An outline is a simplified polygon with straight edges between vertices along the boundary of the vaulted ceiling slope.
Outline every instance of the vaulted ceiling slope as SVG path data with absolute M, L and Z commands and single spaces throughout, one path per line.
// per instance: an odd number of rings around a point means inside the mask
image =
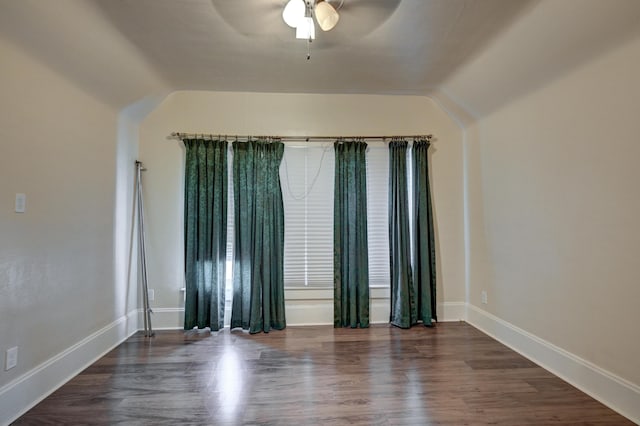
M 91 1 L 71 0 L 55 0 L 51 1 L 31 0 L 0 0 L 0 36 L 23 49 L 45 65 L 67 78 L 75 85 L 108 104 L 120 108 L 146 95 L 167 89 L 169 85 L 131 42 L 130 43 Z
M 474 117 L 482 117 L 500 107 L 545 85 L 599 55 L 629 39 L 640 37 L 640 0 L 545 0 L 539 2 L 497 37 L 480 54 L 473 58 L 441 84 L 439 88 L 455 104 Z
M 578 63 L 639 26 L 640 2 L 633 0 L 344 0 L 339 24 L 330 32 L 320 33 L 310 47 L 311 59 L 306 61 L 307 43 L 295 39 L 293 30 L 283 23 L 280 13 L 287 0 L 0 0 L 0 36 L 10 40 L 106 103 L 121 108 L 147 96 L 174 90 L 252 91 L 261 92 L 395 94 L 426 95 L 436 92 L 449 96 L 475 115 L 480 115 Z

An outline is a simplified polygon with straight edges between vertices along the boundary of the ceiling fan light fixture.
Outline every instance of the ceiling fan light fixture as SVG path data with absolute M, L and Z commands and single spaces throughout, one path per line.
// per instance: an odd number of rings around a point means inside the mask
M 299 20 L 298 25 L 296 28 L 296 38 L 298 39 L 315 40 L 315 27 L 314 23 L 313 18 L 309 17 L 304 17 Z
M 282 16 L 286 24 L 293 28 L 297 28 L 300 22 L 305 18 L 306 6 L 304 0 L 290 0 L 286 5 L 283 11 Z
M 338 22 L 340 17 L 338 13 L 334 7 L 326 1 L 322 0 L 316 3 L 314 9 L 314 13 L 319 26 L 324 31 L 328 31 L 334 28 Z

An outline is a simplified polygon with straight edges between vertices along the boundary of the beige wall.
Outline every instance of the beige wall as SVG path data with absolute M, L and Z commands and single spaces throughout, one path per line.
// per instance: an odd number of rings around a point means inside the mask
M 166 139 L 173 131 L 224 134 L 258 135 L 380 135 L 433 133 L 437 140 L 432 147 L 432 162 L 434 201 L 438 235 L 439 264 L 438 287 L 440 302 L 464 302 L 464 265 L 462 173 L 462 141 L 460 128 L 433 102 L 425 97 L 391 96 L 229 93 L 198 92 L 175 92 L 143 121 L 140 130 L 140 157 L 149 170 L 145 174 L 145 207 L 147 211 L 149 283 L 155 290 L 157 312 L 170 311 L 182 307 L 183 268 L 183 171 L 184 155 L 181 141 Z M 181 317 L 176 313 L 173 326 L 181 326 Z
M 0 365 L 0 388 L 45 361 L 50 359 L 126 313 L 123 296 L 118 300 L 114 282 L 114 203 L 117 112 L 93 98 L 71 82 L 27 55 L 20 49 L 0 39 L 0 55 L 2 62 L 0 69 L 0 186 Z M 14 346 L 19 346 L 18 366 L 12 370 L 4 371 L 5 350 Z M 26 212 L 20 215 L 14 212 L 15 193 L 27 194 Z
M 467 129 L 467 174 L 470 269 L 470 303 L 567 351 L 636 384 L 640 384 L 640 334 L 637 323 L 640 318 L 640 275 L 638 265 L 640 257 L 640 166 L 640 120 L 638 116 L 640 101 L 640 37 L 617 47 L 482 118 Z M 481 304 L 480 294 L 484 288 L 488 293 L 488 305 Z
M 640 386 L 640 335 L 635 324 L 640 315 L 637 259 L 640 253 L 639 153 L 640 51 L 635 0 L 617 0 L 616 8 L 597 0 L 580 1 L 580 20 L 575 20 L 575 2 L 542 1 L 441 87 L 443 93 L 478 119 L 461 119 L 464 133 L 439 105 L 427 97 L 183 92 L 173 93 L 141 123 L 140 156 L 150 170 L 145 175 L 150 286 L 156 290 L 156 318 L 170 312 L 169 326 L 181 327 L 183 149 L 178 141 L 166 139 L 172 131 L 237 134 L 435 134 L 432 167 L 438 250 L 438 300 L 441 304 L 466 302 Z M 125 317 L 137 304 L 133 211 L 133 160 L 137 158 L 139 120 L 156 104 L 140 104 L 120 112 L 96 98 L 130 99 L 149 87 L 164 87 L 142 62 L 135 73 L 151 85 L 127 85 L 111 97 L 107 85 L 73 78 L 77 70 L 47 50 L 47 66 L 6 40 L 0 40 L 0 329 L 0 365 L 4 364 L 5 349 L 19 346 L 19 366 L 6 372 L 0 367 L 0 408 L 12 406 L 15 399 L 25 406 L 36 400 L 15 386 L 16 399 L 7 397 L 15 382 L 30 376 L 32 388 L 42 391 L 55 387 L 40 380 L 44 374 L 30 375 L 39 366 L 77 347 L 94 333 Z M 107 338 L 87 356 L 69 357 L 69 372 L 118 340 Z M 14 196 L 19 192 L 27 194 L 27 213 L 14 214 Z M 548 23 L 562 27 L 565 43 L 553 43 L 554 31 L 539 32 Z M 481 304 L 480 291 L 488 291 L 488 305 Z M 289 300 L 306 300 L 310 297 L 294 293 Z M 136 53 L 114 49 L 118 56 Z

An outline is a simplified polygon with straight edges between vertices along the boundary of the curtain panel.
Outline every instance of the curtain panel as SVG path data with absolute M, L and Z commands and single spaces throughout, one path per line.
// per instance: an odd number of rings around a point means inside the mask
M 334 327 L 369 327 L 369 294 L 367 216 L 366 155 L 367 143 L 358 141 L 350 142 L 337 141 L 334 145 L 335 153 L 334 219 Z
M 213 332 L 224 327 L 227 224 L 227 142 L 218 140 L 184 139 L 184 144 L 186 149 L 184 210 L 185 214 L 185 281 L 186 287 L 184 329 L 201 328 L 210 327 Z
M 432 325 L 432 319 L 437 321 L 436 304 L 436 255 L 433 214 L 430 188 L 428 152 L 430 145 L 429 140 L 414 140 L 412 148 L 413 198 L 413 279 L 417 297 L 417 317 L 427 326 Z
M 282 329 L 286 326 L 284 302 L 284 214 L 279 169 L 284 151 L 284 143 L 252 140 L 247 142 L 233 142 L 233 168 L 235 227 L 235 239 L 233 275 L 234 291 L 231 321 L 231 328 L 242 327 L 251 333 L 268 332 L 271 328 Z
M 390 266 L 390 323 L 401 328 L 407 328 L 416 323 L 418 318 L 417 311 L 416 289 L 413 281 L 411 263 L 411 247 L 409 223 L 409 198 L 407 174 L 407 153 L 408 143 L 405 139 L 389 143 L 389 244 Z

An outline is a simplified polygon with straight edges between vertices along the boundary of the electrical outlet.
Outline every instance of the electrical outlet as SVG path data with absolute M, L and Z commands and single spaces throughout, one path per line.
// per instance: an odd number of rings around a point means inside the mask
M 482 290 L 481 295 L 481 300 L 482 304 L 486 304 L 488 303 L 487 292 L 486 290 Z
M 23 193 L 18 193 L 16 194 L 15 203 L 15 212 L 18 213 L 25 213 L 26 209 L 26 195 Z
M 18 355 L 18 347 L 16 346 L 11 348 L 6 351 L 5 366 L 5 371 L 9 370 L 13 368 L 17 365 Z
M 150 301 L 154 301 L 155 297 L 155 294 L 154 289 L 148 289 L 148 300 Z

